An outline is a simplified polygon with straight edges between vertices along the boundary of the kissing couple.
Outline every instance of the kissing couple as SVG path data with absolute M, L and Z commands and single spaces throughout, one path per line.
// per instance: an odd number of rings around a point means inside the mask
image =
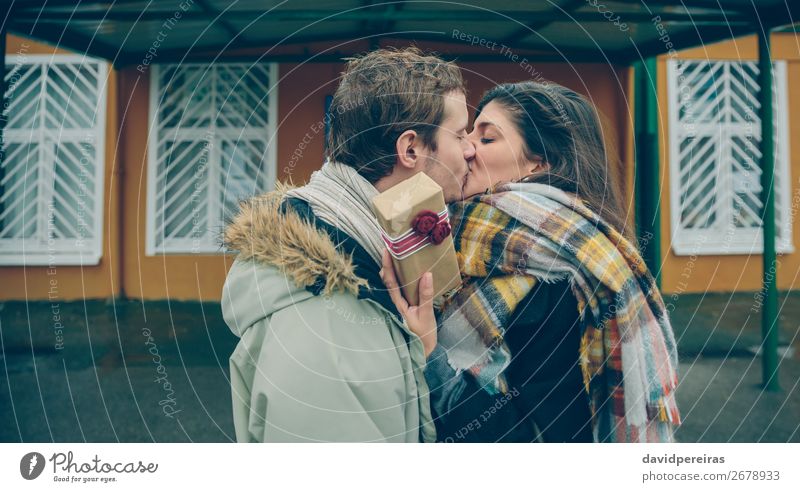
M 338 441 L 409 442 L 671 442 L 680 420 L 674 394 L 677 384 L 677 345 L 661 295 L 626 226 L 618 177 L 604 143 L 598 112 L 586 98 L 558 84 L 527 81 L 498 85 L 481 96 L 471 127 L 465 88 L 459 66 L 413 48 L 376 50 L 348 61 L 332 101 L 333 111 L 324 164 L 301 188 L 279 183 L 275 190 L 244 201 L 224 232 L 224 245 L 238 252 L 226 278 L 221 303 L 225 321 L 240 340 L 230 359 L 234 425 L 238 442 Z M 374 196 L 422 172 L 441 186 L 448 210 L 462 284 L 441 303 L 434 303 L 431 274 L 419 278 L 419 299 L 404 299 L 371 204 Z

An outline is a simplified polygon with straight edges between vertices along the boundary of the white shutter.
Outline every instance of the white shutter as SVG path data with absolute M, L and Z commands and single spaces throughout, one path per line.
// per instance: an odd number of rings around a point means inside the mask
M 763 247 L 761 221 L 763 206 L 761 200 L 760 135 L 758 67 L 756 62 L 693 60 L 669 60 L 668 67 L 672 249 L 678 255 L 701 254 L 761 254 Z M 791 221 L 789 210 L 790 190 L 786 72 L 786 63 L 778 60 L 774 65 L 775 184 L 776 226 L 776 248 L 781 253 L 793 251 Z
M 0 265 L 96 265 L 102 254 L 104 159 L 107 67 L 103 62 L 82 56 L 64 55 L 21 55 L 6 57 L 7 101 L 5 136 L 5 154 L 0 175 Z
M 238 200 L 272 189 L 276 178 L 276 146 L 274 141 L 277 125 L 277 68 L 275 64 L 214 63 L 208 64 L 157 65 L 152 67 L 151 84 L 146 254 L 181 253 L 222 253 L 219 242 L 225 220 L 238 209 Z

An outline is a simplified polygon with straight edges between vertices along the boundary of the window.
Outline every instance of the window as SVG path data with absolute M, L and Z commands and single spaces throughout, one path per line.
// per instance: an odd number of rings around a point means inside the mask
M 691 60 L 669 60 L 668 65 L 672 247 L 677 255 L 700 254 L 761 254 L 763 247 L 761 221 L 763 206 L 761 201 L 760 138 L 758 67 L 756 62 Z M 779 253 L 793 252 L 791 218 L 789 212 L 790 189 L 786 71 L 785 61 L 774 62 L 774 85 L 775 171 L 776 247 Z
M 208 64 L 157 65 L 152 67 L 151 84 L 146 255 L 170 253 L 222 253 L 220 238 L 226 219 L 237 210 L 239 200 L 273 189 L 276 176 L 275 136 L 277 112 L 277 66 L 273 64 L 216 63 Z
M 6 57 L 7 100 L 4 157 L 0 166 L 0 265 L 97 265 L 102 253 L 104 158 L 107 69 L 106 63 L 82 56 L 56 55 L 21 55 Z

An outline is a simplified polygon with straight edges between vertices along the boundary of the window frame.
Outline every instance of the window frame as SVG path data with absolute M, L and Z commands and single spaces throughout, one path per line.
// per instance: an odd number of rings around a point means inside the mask
M 222 255 L 232 253 L 215 242 L 205 242 L 195 243 L 196 239 L 191 237 L 170 239 L 169 244 L 156 245 L 157 182 L 158 152 L 162 137 L 158 135 L 159 115 L 159 104 L 163 102 L 161 93 L 160 78 L 161 71 L 169 67 L 204 67 L 208 74 L 213 66 L 230 65 L 250 68 L 254 64 L 239 62 L 226 62 L 222 60 L 214 63 L 197 62 L 174 64 L 154 64 L 150 66 L 148 118 L 147 190 L 145 256 L 152 257 L 166 255 Z M 214 145 L 209 147 L 209 154 L 206 168 L 217 175 L 222 172 L 221 145 L 224 141 L 236 144 L 246 139 L 262 139 L 264 144 L 264 153 L 260 172 L 265 173 L 266 191 L 275 187 L 277 176 L 278 84 L 278 64 L 274 62 L 258 62 L 267 68 L 269 80 L 268 92 L 265 98 L 267 106 L 267 127 L 230 128 L 218 127 L 213 120 L 208 126 L 193 128 L 172 128 L 176 141 L 198 142 L 202 141 L 200 135 L 209 132 L 212 127 L 215 133 Z M 209 188 L 207 195 L 213 196 L 216 180 L 209 177 L 207 181 Z M 219 113 L 219 107 L 214 107 L 212 111 Z M 212 162 L 217 167 L 211 171 Z M 212 227 L 224 224 L 208 224 Z M 216 87 L 212 85 L 212 91 L 216 91 Z
M 756 63 L 751 60 L 704 59 L 669 59 L 667 63 L 667 80 L 669 148 L 670 208 L 670 247 L 675 256 L 712 255 L 761 255 L 763 251 L 763 227 L 738 230 L 734 229 L 735 234 L 727 235 L 728 225 L 708 229 L 688 230 L 681 227 L 680 146 L 684 133 L 680 131 L 679 110 L 680 91 L 678 87 L 678 64 L 687 62 L 728 63 Z M 790 208 L 792 189 L 790 185 L 792 181 L 790 165 L 787 68 L 786 60 L 773 60 L 775 92 L 774 98 L 778 101 L 774 116 L 777 122 L 775 130 L 775 178 L 774 189 L 779 197 L 774 206 L 782 211 L 782 223 L 776 226 L 776 252 L 782 254 L 794 253 L 794 249 Z M 728 140 L 739 134 L 723 126 L 724 138 Z M 708 134 L 720 145 L 729 145 L 727 141 L 716 135 Z M 715 127 L 716 123 L 695 123 L 696 126 L 709 125 Z M 760 142 L 760 125 L 756 131 Z M 706 134 L 695 132 L 699 137 Z
M 33 143 L 35 138 L 39 146 L 38 153 L 46 152 L 48 160 L 43 165 L 40 157 L 37 163 L 43 171 L 50 175 L 54 172 L 55 155 L 41 144 L 45 139 L 52 144 L 65 142 L 60 138 L 64 135 L 75 135 L 65 143 L 79 143 L 83 142 L 82 136 L 90 135 L 93 140 L 95 150 L 94 175 L 94 205 L 93 238 L 82 240 L 86 245 L 86 252 L 76 247 L 69 247 L 79 239 L 73 238 L 55 240 L 51 249 L 46 238 L 30 252 L 26 248 L 27 238 L 0 239 L 0 245 L 19 243 L 20 250 L 7 252 L 0 248 L 0 266 L 95 266 L 99 264 L 103 254 L 105 180 L 108 97 L 109 66 L 106 61 L 90 56 L 71 54 L 22 54 L 6 56 L 5 65 L 30 64 L 45 66 L 56 64 L 97 64 L 97 94 L 95 126 L 92 130 L 68 129 L 49 129 L 45 128 L 16 130 L 5 127 L 3 136 L 6 147 L 9 143 Z M 40 89 L 39 94 L 40 102 L 36 103 L 40 113 L 47 110 L 44 101 L 46 92 Z M 37 210 L 36 219 L 46 225 L 49 216 Z M 53 190 L 47 189 L 43 200 L 46 207 Z M 38 176 L 36 186 L 43 187 L 42 178 Z M 46 75 L 42 74 L 40 84 L 46 84 Z M 41 234 L 41 225 L 36 234 Z M 4 111 L 11 109 L 10 104 Z

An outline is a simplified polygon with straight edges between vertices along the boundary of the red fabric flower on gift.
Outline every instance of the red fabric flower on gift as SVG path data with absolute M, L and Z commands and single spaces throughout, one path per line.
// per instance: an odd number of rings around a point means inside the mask
M 447 220 L 436 225 L 431 233 L 431 240 L 433 244 L 437 245 L 444 241 L 451 233 L 451 227 Z
M 438 214 L 430 210 L 423 210 L 414 218 L 411 224 L 412 229 L 418 233 L 424 235 L 430 234 L 436 226 L 439 220 Z

